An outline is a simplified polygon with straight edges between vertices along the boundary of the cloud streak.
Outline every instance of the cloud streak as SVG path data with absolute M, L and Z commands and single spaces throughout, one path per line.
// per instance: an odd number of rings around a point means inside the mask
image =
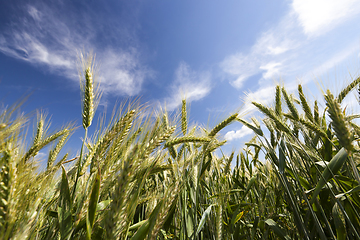
M 240 139 L 244 137 L 253 133 L 253 131 L 247 127 L 246 126 L 242 126 L 239 130 L 233 131 L 229 131 L 225 134 L 224 138 L 228 141 L 231 141 L 236 139 Z
M 320 74 L 347 58 L 359 48 L 357 42 L 345 43 L 340 40 L 335 39 L 331 42 L 325 37 L 319 37 L 321 32 L 323 34 L 330 29 L 336 27 L 335 22 L 340 23 L 345 21 L 360 10 L 360 4 L 354 1 L 348 0 L 343 3 L 342 1 L 324 1 L 320 0 L 304 1 L 294 0 L 292 3 L 288 12 L 279 23 L 263 33 L 259 37 L 248 53 L 240 52 L 234 54 L 226 57 L 220 64 L 222 71 L 230 81 L 231 85 L 240 90 L 247 81 L 257 75 L 262 76 L 257 80 L 262 89 L 274 84 L 272 80 L 282 78 L 291 78 L 295 82 L 300 73 L 308 79 L 304 81 L 309 81 L 309 76 L 315 74 Z M 349 14 L 332 14 L 336 9 L 341 5 L 339 9 L 343 9 Z M 316 39 L 309 40 L 307 34 L 314 34 L 315 30 L 318 34 Z M 341 42 L 343 45 L 338 46 L 337 42 Z M 318 13 L 317 18 L 312 12 Z M 338 49 L 333 49 L 335 45 Z
M 224 75 L 230 80 L 230 84 L 240 91 L 251 78 L 255 90 L 247 93 L 244 99 L 245 105 L 242 110 L 248 114 L 255 110 L 250 102 L 255 101 L 265 104 L 271 103 L 274 98 L 274 80 L 281 78 L 284 86 L 290 91 L 295 90 L 301 76 L 301 84 L 309 83 L 316 76 L 322 75 L 355 54 L 359 51 L 358 39 L 355 40 L 341 36 L 357 31 L 357 25 L 350 24 L 355 18 L 356 14 L 360 12 L 360 3 L 354 0 L 338 1 L 312 0 L 293 0 L 286 15 L 275 25 L 262 33 L 248 52 L 238 52 L 224 58 L 220 65 Z M 228 140 L 235 139 L 242 135 L 242 129 L 228 133 Z M 346 32 L 340 25 L 347 23 L 352 26 Z
M 170 88 L 171 95 L 165 99 L 165 105 L 168 110 L 173 110 L 181 104 L 182 99 L 186 99 L 188 102 L 200 100 L 209 94 L 211 90 L 211 73 L 207 71 L 195 71 L 191 69 L 189 65 L 185 62 L 180 62 L 178 67 L 175 72 L 175 79 Z
M 352 17 L 360 12 L 360 2 L 356 0 L 293 0 L 292 6 L 298 17 L 299 22 L 302 27 L 305 34 L 312 36 L 320 35 L 332 29 L 343 22 Z
M 14 20 L 11 24 L 11 28 L 6 28 L 0 35 L 0 51 L 8 56 L 25 61 L 59 75 L 62 75 L 72 80 L 78 81 L 77 70 L 77 60 L 79 51 L 94 51 L 101 66 L 99 72 L 102 81 L 101 86 L 105 93 L 110 93 L 118 95 L 127 95 L 132 96 L 137 94 L 141 91 L 143 81 L 152 76 L 152 71 L 144 66 L 140 61 L 140 55 L 136 45 L 127 43 L 125 47 L 115 49 L 109 44 L 98 44 L 99 32 L 100 23 L 96 24 L 90 20 L 88 15 L 84 13 L 74 13 L 70 10 L 66 14 L 58 11 L 53 7 L 51 8 L 44 4 L 27 5 L 21 10 L 25 12 L 23 17 Z M 79 14 L 75 22 L 71 15 L 75 14 Z M 125 40 L 131 37 L 123 35 Z M 121 33 L 116 37 L 121 38 Z M 113 34 L 119 34 L 115 30 Z

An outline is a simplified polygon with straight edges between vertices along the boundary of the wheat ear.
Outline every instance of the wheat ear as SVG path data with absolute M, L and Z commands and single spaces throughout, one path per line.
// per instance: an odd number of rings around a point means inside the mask
M 287 93 L 285 89 L 286 88 L 282 88 L 282 92 L 286 103 L 291 113 L 295 120 L 298 120 L 299 119 L 299 115 L 297 110 L 293 102 L 293 98 L 292 100 L 289 95 Z
M 303 92 L 302 86 L 299 83 L 298 87 L 298 91 L 302 107 L 305 113 L 305 116 L 312 122 L 314 121 L 314 117 L 313 116 L 310 108 L 306 100 L 305 96 Z
M 165 143 L 165 147 L 168 147 L 183 143 L 192 142 L 208 142 L 212 139 L 205 137 L 201 137 L 189 136 L 185 136 L 183 137 L 179 137 L 171 140 Z
M 186 104 L 186 100 L 182 100 L 182 104 L 181 121 L 181 128 L 184 136 L 185 134 L 186 136 L 187 128 L 187 115 Z
M 85 84 L 84 93 L 83 112 L 83 125 L 84 129 L 88 128 L 91 125 L 94 114 L 94 95 L 93 78 L 92 73 L 90 67 L 88 67 L 85 71 Z
M 282 106 L 281 99 L 281 90 L 279 85 L 276 86 L 275 99 L 275 113 L 280 117 L 282 113 L 282 108 L 281 104 Z
M 53 149 L 49 151 L 49 154 L 47 164 L 47 170 L 49 170 L 53 165 L 60 151 L 66 142 L 70 134 L 70 129 L 69 131 L 66 127 L 67 132 L 66 130 L 63 136 L 62 136 L 56 145 Z
M 11 183 L 11 179 L 10 160 L 11 156 L 9 152 L 5 150 L 1 153 L 2 157 L 1 161 L 0 161 L 2 165 L 0 173 L 0 233 L 3 234 L 6 230 L 6 226 L 8 221 L 8 205 L 10 193 Z
M 259 110 L 271 119 L 272 119 L 278 128 L 279 129 L 287 133 L 291 134 L 292 132 L 287 125 L 278 118 L 273 110 L 264 106 L 261 104 L 254 102 L 251 103 L 256 106 Z
M 80 56 L 81 68 L 82 68 L 79 72 L 80 79 L 80 83 L 82 106 L 82 123 L 85 130 L 91 125 L 94 115 L 97 106 L 100 100 L 101 95 L 99 81 L 96 80 L 96 75 L 95 71 L 96 71 L 94 62 L 96 58 L 91 53 L 86 56 L 82 54 Z
M 332 94 L 329 90 L 327 90 L 327 94 L 325 96 L 326 104 L 328 108 L 328 112 L 329 116 L 332 120 L 332 126 L 338 139 L 340 144 L 346 149 L 350 152 L 352 149 L 352 139 L 348 124 L 345 120 L 344 114 L 343 113 L 341 109 L 339 101 L 335 100 Z
M 222 129 L 228 125 L 236 119 L 238 115 L 238 113 L 236 113 L 230 116 L 226 119 L 213 128 L 208 135 L 209 137 L 213 137 Z
M 352 82 L 346 87 L 341 91 L 337 98 L 337 100 L 340 104 L 343 100 L 347 95 L 350 91 L 358 85 L 359 85 L 360 81 L 360 77 L 359 77 Z

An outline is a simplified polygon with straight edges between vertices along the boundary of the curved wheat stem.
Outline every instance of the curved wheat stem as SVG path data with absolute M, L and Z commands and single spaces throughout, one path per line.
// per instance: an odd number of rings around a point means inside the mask
M 242 119 L 238 118 L 237 119 L 237 120 L 246 126 L 254 131 L 257 135 L 262 136 L 263 136 L 263 131 L 261 129 L 260 125 L 256 119 L 254 118 L 252 118 L 253 123 L 254 121 L 255 126 Z

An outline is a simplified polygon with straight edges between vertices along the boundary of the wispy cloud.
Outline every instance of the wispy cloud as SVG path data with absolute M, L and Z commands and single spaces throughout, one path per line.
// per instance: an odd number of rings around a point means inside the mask
M 352 17 L 360 12 L 360 2 L 356 0 L 293 0 L 292 6 L 294 10 L 298 16 L 299 21 L 306 35 L 319 35 L 324 33 L 334 28 L 339 24 L 343 22 L 347 19 Z
M 244 98 L 245 105 L 243 111 L 249 113 L 255 110 L 251 103 L 253 101 L 269 104 L 274 100 L 274 80 L 281 78 L 284 86 L 290 91 L 295 90 L 299 82 L 305 84 L 327 72 L 358 52 L 359 48 L 358 39 L 342 38 L 343 34 L 348 34 L 356 30 L 353 24 L 347 31 L 340 27 L 348 21 L 354 21 L 356 14 L 360 12 L 360 2 L 351 0 L 342 1 L 308 0 L 293 0 L 287 12 L 278 23 L 262 33 L 248 52 L 238 52 L 224 58 L 220 65 L 223 72 L 235 88 L 240 89 L 247 85 L 247 81 L 251 80 L 254 91 L 248 92 Z M 229 141 L 235 136 L 242 136 L 241 130 L 228 132 Z M 341 34 L 334 32 L 342 30 Z
M 182 99 L 186 99 L 188 102 L 200 100 L 201 99 L 208 95 L 211 89 L 211 73 L 207 71 L 195 71 L 191 69 L 189 65 L 185 62 L 181 62 L 175 72 L 175 79 L 171 87 L 171 96 L 167 97 L 164 104 L 168 110 L 172 110 L 181 104 Z
M 109 92 L 121 95 L 137 95 L 141 90 L 142 84 L 144 80 L 152 75 L 152 71 L 141 64 L 139 51 L 134 45 L 128 42 L 126 47 L 115 49 L 105 42 L 98 43 L 98 39 L 101 34 L 101 24 L 89 20 L 90 17 L 84 12 L 74 14 L 70 8 L 67 14 L 58 12 L 54 7 L 51 8 L 44 4 L 39 4 L 35 5 L 25 5 L 22 10 L 26 14 L 20 18 L 12 20 L 11 27 L 4 30 L 0 35 L 0 51 L 8 56 L 26 61 L 41 68 L 64 76 L 73 80 L 78 81 L 77 70 L 77 58 L 79 51 L 88 51 L 92 50 L 96 53 L 97 59 L 101 64 L 99 75 L 102 76 L 102 87 L 105 92 Z M 130 37 L 119 34 L 116 30 L 117 26 L 114 24 L 114 35 L 119 38 L 131 39 Z M 105 36 L 100 39 L 110 38 L 109 36 Z M 77 14 L 80 15 L 73 19 L 72 17 Z
M 239 130 L 233 131 L 229 131 L 225 134 L 224 138 L 228 141 L 231 141 L 236 139 L 240 139 L 244 137 L 253 133 L 253 131 L 247 127 L 246 126 L 242 126 Z
M 283 63 L 277 62 L 270 62 L 264 65 L 259 67 L 259 69 L 264 70 L 263 77 L 265 79 L 271 79 L 273 77 L 279 76 L 279 71 L 282 64 Z
M 138 55 L 137 51 L 134 47 L 128 51 L 120 52 L 109 48 L 101 53 L 101 59 L 100 65 L 103 87 L 106 92 L 122 94 L 126 94 L 132 96 L 137 95 L 141 90 L 142 84 L 145 78 L 149 78 L 153 76 L 153 71 L 142 65 L 140 63 L 138 59 Z
M 358 41 L 347 42 L 342 45 L 336 45 L 337 41 L 342 41 L 335 39 L 329 40 L 325 38 L 321 38 L 309 40 L 303 32 L 310 34 L 313 31 L 321 32 L 325 29 L 335 28 L 335 22 L 341 22 L 346 20 L 350 15 L 360 11 L 360 6 L 357 2 L 348 0 L 343 3 L 342 1 L 323 1 L 319 0 L 305 1 L 294 0 L 290 7 L 288 12 L 279 23 L 263 33 L 259 37 L 248 53 L 240 52 L 234 54 L 226 57 L 220 64 L 222 70 L 234 87 L 241 89 L 246 81 L 261 73 L 261 77 L 257 80 L 260 88 L 267 88 L 272 85 L 274 79 L 285 78 L 289 78 L 295 81 L 300 76 L 312 77 L 316 74 L 320 74 L 325 72 L 348 57 L 359 49 Z M 344 6 L 338 8 L 349 12 L 349 14 L 331 14 L 339 4 Z M 310 13 L 314 12 L 320 15 L 318 19 Z
M 240 52 L 234 54 L 226 57 L 220 64 L 220 66 L 226 77 L 235 88 L 241 89 L 246 81 L 251 77 L 260 73 L 263 73 L 263 79 L 267 80 L 279 77 L 287 66 L 285 63 L 293 51 L 301 45 L 301 44 L 295 36 L 298 31 L 292 26 L 297 26 L 293 14 L 289 14 L 277 25 L 262 33 L 251 48 L 248 53 Z

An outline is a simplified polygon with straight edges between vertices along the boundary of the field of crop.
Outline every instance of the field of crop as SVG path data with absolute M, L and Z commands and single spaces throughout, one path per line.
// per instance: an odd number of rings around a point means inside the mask
M 359 147 L 360 126 L 354 122 L 360 115 L 348 115 L 341 104 L 346 95 L 359 88 L 360 78 L 355 79 L 336 96 L 329 91 L 324 93 L 326 108 L 320 111 L 317 101 L 309 102 L 299 84 L 297 94 L 291 94 L 280 85 L 276 86 L 273 106 L 266 106 L 256 102 L 252 102 L 263 115 L 263 119 L 252 118 L 250 122 L 241 119 L 236 112 L 210 130 L 188 124 L 187 105 L 184 99 L 178 118 L 170 119 L 167 112 L 156 113 L 145 106 L 129 104 L 119 108 L 111 121 L 98 129 L 93 136 L 88 136 L 88 129 L 93 127 L 92 122 L 100 97 L 98 85 L 93 77 L 93 58 L 84 59 L 81 85 L 84 140 L 78 157 L 69 160 L 68 154 L 60 155 L 61 150 L 75 128 L 71 124 L 56 132 L 48 133 L 49 123 L 44 115 L 39 112 L 34 137 L 30 142 L 25 142 L 25 123 L 29 120 L 18 114 L 19 105 L 2 109 L 0 116 L 0 239 L 153 239 L 320 239 L 360 239 L 360 204 Z M 254 131 L 254 136 L 244 147 L 229 155 L 220 157 L 213 153 L 225 144 L 218 132 L 237 120 Z M 40 171 L 34 158 L 43 148 L 51 146 L 45 169 Z

